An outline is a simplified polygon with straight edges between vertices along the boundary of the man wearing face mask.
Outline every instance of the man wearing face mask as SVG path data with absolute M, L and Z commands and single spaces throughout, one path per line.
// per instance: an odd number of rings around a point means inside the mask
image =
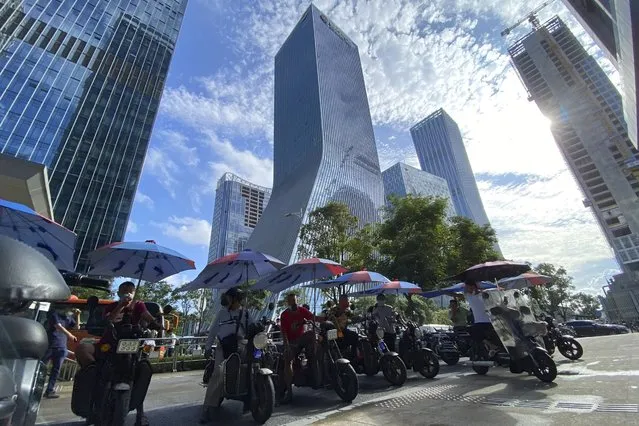
M 244 294 L 239 288 L 232 288 L 222 295 L 221 302 L 223 307 L 220 311 L 210 327 L 206 344 L 205 355 L 207 359 L 211 357 L 213 345 L 215 344 L 214 366 L 212 375 L 208 383 L 200 419 L 200 423 L 209 423 L 212 419 L 212 410 L 218 408 L 221 402 L 224 370 L 223 362 L 233 353 L 241 350 L 239 341 L 247 335 L 247 331 L 252 323 L 247 311 L 242 305 Z M 245 404 L 244 411 L 248 411 L 249 406 Z

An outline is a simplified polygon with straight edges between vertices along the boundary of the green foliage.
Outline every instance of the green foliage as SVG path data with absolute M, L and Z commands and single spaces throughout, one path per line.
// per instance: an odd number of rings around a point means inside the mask
M 87 299 L 91 296 L 95 296 L 101 299 L 113 299 L 112 294 L 108 291 L 102 291 L 90 288 L 81 287 L 75 286 L 70 286 L 71 294 L 76 296 L 80 299 Z
M 298 305 L 302 305 L 308 302 L 306 296 L 307 296 L 306 292 L 299 288 L 295 288 L 297 289 L 292 289 L 281 293 L 280 298 L 277 303 L 278 310 L 283 310 L 287 308 L 287 300 L 288 294 L 293 293 L 297 295 L 297 301 Z
M 405 297 L 404 295 L 390 297 L 388 298 L 391 302 L 397 312 L 404 318 L 414 322 L 418 325 L 432 323 L 433 315 L 436 308 L 432 301 L 425 299 L 420 296 Z
M 562 266 L 556 267 L 555 265 L 547 263 L 542 263 L 533 268 L 535 272 L 552 277 L 551 284 L 544 286 L 538 286 L 530 289 L 531 296 L 537 301 L 540 308 L 547 313 L 554 317 L 560 317 L 565 321 L 567 320 L 571 309 L 571 292 L 574 288 L 572 282 L 573 278 L 567 274 L 567 272 Z
M 433 312 L 432 318 L 433 324 L 453 325 L 448 315 L 449 313 L 448 309 L 437 309 L 437 310 Z
M 377 270 L 377 264 L 379 256 L 379 250 L 380 228 L 379 224 L 368 224 L 358 231 L 347 241 L 346 248 L 348 255 L 343 264 L 350 270 L 354 271 L 366 269 L 371 270 Z
M 448 272 L 451 276 L 474 265 L 488 261 L 501 260 L 500 255 L 495 251 L 494 247 L 497 242 L 495 231 L 489 225 L 479 226 L 467 218 L 458 216 L 453 218 L 449 227 L 449 235 Z
M 571 296 L 571 307 L 574 312 L 578 315 L 583 316 L 590 319 L 595 319 L 597 311 L 602 308 L 601 307 L 599 300 L 596 296 L 586 293 L 580 292 Z
M 313 257 L 319 257 L 334 260 L 341 263 L 344 262 L 347 256 L 347 248 L 349 240 L 356 230 L 357 224 L 357 218 L 351 214 L 348 206 L 344 203 L 330 202 L 328 204 L 315 210 L 309 214 L 308 222 L 301 227 L 300 234 L 300 242 L 298 248 L 299 255 L 304 258 Z
M 155 302 L 162 306 L 171 305 L 175 307 L 181 297 L 179 294 L 176 294 L 172 286 L 166 281 L 160 281 L 156 283 L 147 282 L 143 281 L 140 285 L 136 292 L 136 299 L 148 302 Z
M 256 290 L 252 289 L 252 285 L 257 281 L 250 281 L 252 282 L 242 284 L 240 287 L 245 293 L 246 296 L 244 304 L 247 308 L 260 310 L 265 307 L 265 301 L 270 294 L 271 293 L 265 290 Z

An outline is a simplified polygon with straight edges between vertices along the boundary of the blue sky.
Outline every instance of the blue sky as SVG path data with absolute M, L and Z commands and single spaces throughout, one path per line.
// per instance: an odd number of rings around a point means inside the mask
M 506 258 L 564 265 L 582 290 L 597 291 L 617 265 L 591 213 L 583 207 L 582 198 L 549 133 L 549 123 L 527 99 L 525 91 L 510 65 L 505 48 L 530 28 L 524 23 L 506 40 L 499 35 L 501 30 L 525 16 L 536 3 L 513 0 L 433 0 L 429 2 L 400 0 L 321 0 L 315 2 L 359 47 L 382 168 L 399 161 L 418 165 L 407 128 L 438 108 L 443 106 L 460 126 L 486 209 Z M 206 264 L 216 181 L 228 170 L 262 186 L 272 185 L 272 98 L 273 56 L 310 2 L 297 0 L 190 0 L 155 126 L 126 237 L 131 240 L 153 239 L 192 258 L 200 269 Z M 618 85 L 618 76 L 576 22 L 568 14 L 559 1 L 539 14 L 542 21 L 559 13 Z M 172 278 L 175 285 L 189 280 L 197 271 Z

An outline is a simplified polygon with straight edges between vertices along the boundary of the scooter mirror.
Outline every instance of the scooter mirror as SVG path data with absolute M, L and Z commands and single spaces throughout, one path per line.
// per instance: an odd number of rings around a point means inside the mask
M 353 310 L 353 312 L 356 308 L 354 303 L 351 303 L 350 306 L 350 310 Z
M 163 307 L 163 314 L 166 315 L 170 314 L 174 309 L 173 308 L 171 305 L 167 305 Z
M 275 308 L 275 304 L 272 302 L 271 301 L 268 305 L 268 309 L 269 311 L 273 311 Z

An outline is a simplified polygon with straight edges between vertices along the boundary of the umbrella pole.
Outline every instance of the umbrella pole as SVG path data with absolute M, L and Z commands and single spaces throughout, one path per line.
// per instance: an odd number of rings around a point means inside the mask
M 134 296 L 133 301 L 135 301 L 138 294 L 138 292 L 142 279 L 143 274 L 146 267 L 147 262 L 148 258 L 148 251 L 145 256 L 145 258 L 143 264 L 138 281 L 136 287 Z

